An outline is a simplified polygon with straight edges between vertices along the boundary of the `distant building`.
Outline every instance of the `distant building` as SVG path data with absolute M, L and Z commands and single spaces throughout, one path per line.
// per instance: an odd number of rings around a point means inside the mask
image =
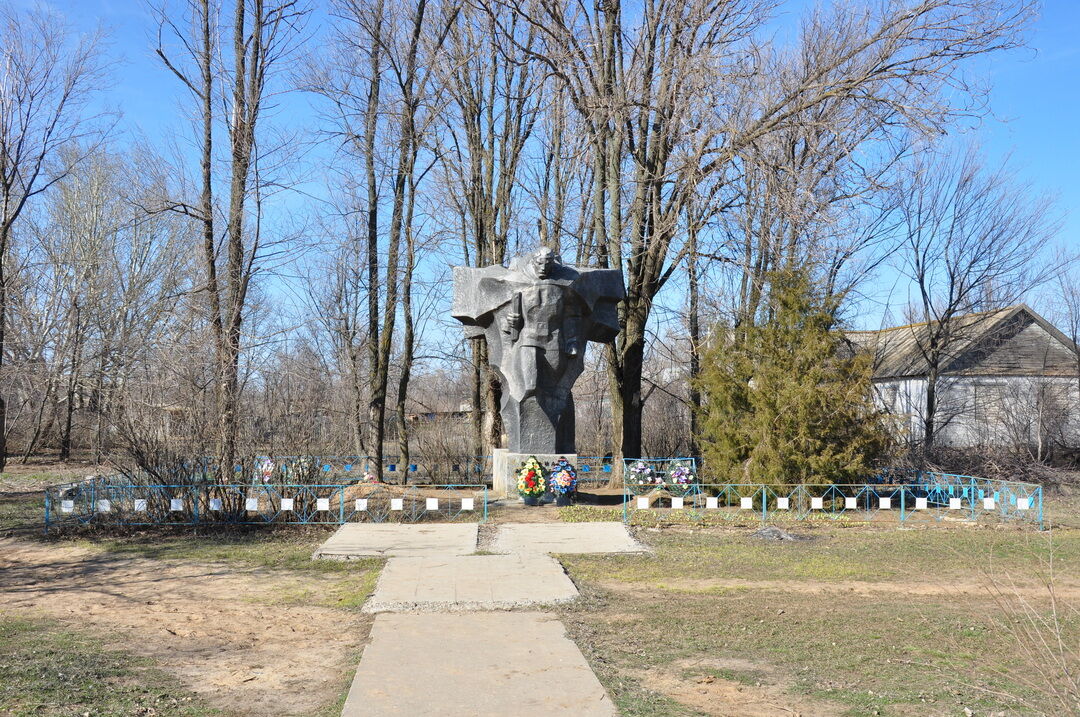
M 466 422 L 470 419 L 472 412 L 471 407 L 467 404 L 462 404 L 457 411 L 432 411 L 412 413 L 406 414 L 406 420 L 413 423 L 457 422 Z
M 1080 446 L 1080 360 L 1077 345 L 1032 309 L 1022 304 L 998 310 L 953 318 L 936 385 L 935 445 L 959 448 L 995 446 L 1029 450 L 1041 457 L 1055 448 Z M 923 440 L 929 368 L 926 353 L 935 324 L 922 323 L 874 331 L 848 332 L 848 338 L 859 348 L 873 352 L 875 400 L 880 407 L 896 417 L 897 432 L 914 443 Z

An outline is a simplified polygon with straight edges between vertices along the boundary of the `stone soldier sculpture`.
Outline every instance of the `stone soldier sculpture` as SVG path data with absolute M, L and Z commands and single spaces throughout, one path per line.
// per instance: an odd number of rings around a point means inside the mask
M 582 371 L 587 341 L 606 343 L 613 341 L 619 332 L 617 304 L 625 295 L 620 269 L 579 269 L 565 265 L 553 250 L 543 247 L 533 254 L 515 259 L 509 268 L 492 266 L 482 268 L 454 267 L 453 316 L 465 325 L 466 338 L 485 336 L 490 362 L 502 383 L 501 413 L 512 453 L 541 454 L 574 453 L 574 409 L 571 388 Z

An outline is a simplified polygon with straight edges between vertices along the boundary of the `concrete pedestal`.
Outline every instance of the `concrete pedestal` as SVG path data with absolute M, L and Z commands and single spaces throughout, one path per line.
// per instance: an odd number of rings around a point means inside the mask
M 515 473 L 524 461 L 533 456 L 545 467 L 545 473 L 549 472 L 551 465 L 561 458 L 565 458 L 570 464 L 576 466 L 577 454 L 528 454 L 510 453 L 508 449 L 494 449 L 493 454 L 493 485 L 492 494 L 494 498 L 518 498 L 517 485 Z

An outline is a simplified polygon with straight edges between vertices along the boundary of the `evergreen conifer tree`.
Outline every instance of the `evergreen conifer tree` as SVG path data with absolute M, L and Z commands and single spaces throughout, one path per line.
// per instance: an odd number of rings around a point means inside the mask
M 770 299 L 756 325 L 715 329 L 703 356 L 699 382 L 704 398 L 701 419 L 701 445 L 706 474 L 712 481 L 774 484 L 863 482 L 871 461 L 888 447 L 888 434 L 871 398 L 872 357 L 852 350 L 837 325 L 835 300 L 822 299 L 805 271 L 783 271 L 770 276 Z

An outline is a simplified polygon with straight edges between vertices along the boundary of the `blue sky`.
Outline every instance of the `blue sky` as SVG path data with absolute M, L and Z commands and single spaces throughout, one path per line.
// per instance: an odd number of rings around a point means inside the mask
M 1030 47 L 975 61 L 970 68 L 973 74 L 990 82 L 991 114 L 970 131 L 976 135 L 991 159 L 1010 157 L 1015 170 L 1037 190 L 1055 195 L 1064 222 L 1059 242 L 1076 252 L 1080 246 L 1080 130 L 1080 0 L 1046 0 L 1040 17 L 1028 33 Z M 101 23 L 110 35 L 111 53 L 119 59 L 115 83 L 108 101 L 123 112 L 121 131 L 129 137 L 144 133 L 152 142 L 186 128 L 176 112 L 180 105 L 180 87 L 152 53 L 156 25 L 143 0 L 52 0 L 48 5 L 67 17 L 76 30 L 89 31 Z M 309 102 L 296 96 L 280 109 L 287 124 L 303 126 L 314 119 Z M 797 20 L 803 0 L 795 0 L 775 22 L 778 36 L 786 35 Z M 861 327 L 874 327 L 880 321 L 881 305 L 870 305 L 855 320 Z M 324 17 L 320 12 L 311 21 L 311 30 L 318 34 Z M 884 295 L 891 281 L 884 275 L 879 280 Z M 314 0 L 315 7 L 324 8 L 327 2 Z M 903 298 L 894 294 L 891 300 L 894 305 Z M 27 6 L 35 0 L 14 0 Z
M 1075 0 L 1048 0 L 1030 36 L 1031 50 L 1021 50 L 989 59 L 984 64 L 992 85 L 991 100 L 994 117 L 988 118 L 977 130 L 987 150 L 994 155 L 1003 156 L 1011 152 L 1013 161 L 1023 177 L 1058 197 L 1060 207 L 1066 214 L 1062 237 L 1075 250 L 1080 242 L 1080 106 L 1080 3 Z

